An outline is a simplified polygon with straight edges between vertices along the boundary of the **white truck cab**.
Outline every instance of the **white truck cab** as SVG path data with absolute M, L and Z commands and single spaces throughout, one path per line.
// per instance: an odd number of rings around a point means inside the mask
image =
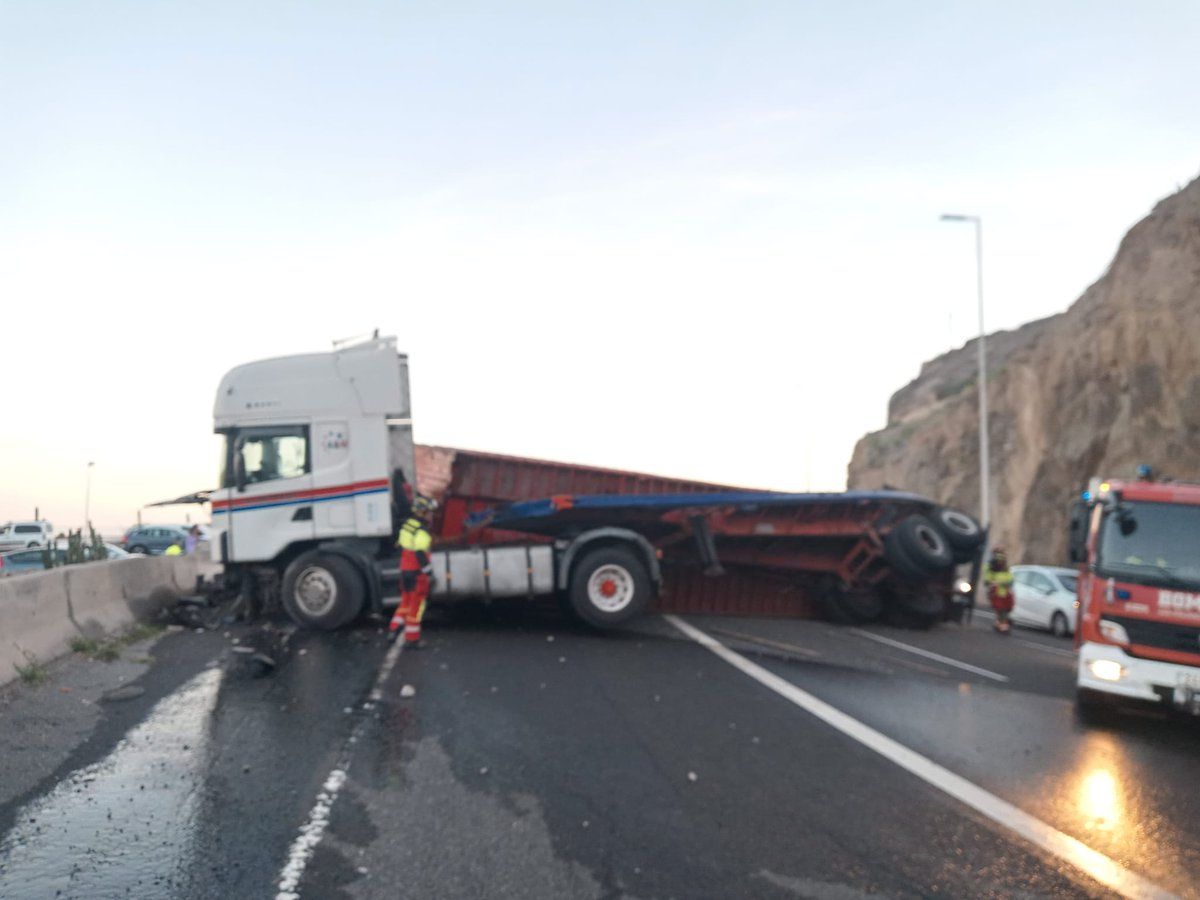
M 396 352 L 395 338 L 380 338 L 332 352 L 258 361 L 235 368 L 220 383 L 214 410 L 214 428 L 225 437 L 219 488 L 211 494 L 214 548 L 224 562 L 271 562 L 290 549 L 335 538 L 387 538 L 394 533 L 389 488 L 398 470 L 407 484 L 413 484 L 413 450 L 406 357 Z
M 320 627 L 336 627 L 358 615 L 365 600 L 380 601 L 372 561 L 394 539 L 397 515 L 405 511 L 415 479 L 407 358 L 396 350 L 395 337 L 376 338 L 338 350 L 257 361 L 233 369 L 221 380 L 214 407 L 214 430 L 224 438 L 219 487 L 211 493 L 213 555 L 225 564 L 229 581 L 249 594 L 276 588 L 292 617 Z

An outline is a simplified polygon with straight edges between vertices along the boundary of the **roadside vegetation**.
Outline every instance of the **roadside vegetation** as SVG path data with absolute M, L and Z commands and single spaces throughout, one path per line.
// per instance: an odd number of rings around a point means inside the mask
M 83 635 L 76 635 L 70 639 L 70 649 L 91 659 L 110 663 L 120 658 L 123 650 L 129 646 L 160 634 L 165 628 L 160 624 L 138 623 L 122 635 L 105 639 L 90 638 Z
M 35 655 L 23 649 L 21 652 L 27 662 L 23 665 L 14 663 L 14 667 L 23 683 L 33 686 L 43 683 L 48 677 L 47 667 L 39 661 Z

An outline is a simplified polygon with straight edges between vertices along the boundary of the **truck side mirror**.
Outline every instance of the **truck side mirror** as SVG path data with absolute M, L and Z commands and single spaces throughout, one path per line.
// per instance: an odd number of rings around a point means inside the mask
M 1138 525 L 1135 517 L 1127 511 L 1118 511 L 1118 522 L 1120 531 L 1123 537 L 1127 537 L 1133 534 L 1137 529 Z
M 1068 541 L 1068 550 L 1069 558 L 1072 563 L 1081 564 L 1086 562 L 1087 552 L 1087 541 L 1088 523 L 1090 508 L 1087 502 L 1081 499 L 1073 504 L 1070 511 Z
M 238 492 L 245 492 L 247 480 L 246 478 L 245 463 L 241 452 L 241 446 L 235 447 L 234 458 L 234 471 L 236 488 Z

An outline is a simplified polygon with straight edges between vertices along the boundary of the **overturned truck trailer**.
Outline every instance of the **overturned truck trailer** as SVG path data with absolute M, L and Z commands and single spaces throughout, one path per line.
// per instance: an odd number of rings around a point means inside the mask
M 598 626 L 617 624 L 645 610 L 717 614 L 810 617 L 820 615 L 844 623 L 862 623 L 890 617 L 928 626 L 971 600 L 956 593 L 954 572 L 958 563 L 978 564 L 984 536 L 973 518 L 916 495 L 894 491 L 800 494 L 760 491 L 613 470 L 440 447 L 416 447 L 417 488 L 441 501 L 434 525 L 439 551 L 435 556 L 436 597 L 446 600 L 470 597 L 506 597 L 561 592 L 573 613 Z
M 225 442 L 218 487 L 168 502 L 211 502 L 213 546 L 224 572 L 207 596 L 232 596 L 248 611 L 280 605 L 299 625 L 335 629 L 368 612 L 378 614 L 398 602 L 397 530 L 409 513 L 414 488 L 442 500 L 435 526 L 435 600 L 559 595 L 576 615 L 598 627 L 614 626 L 652 608 L 716 613 L 808 616 L 820 611 L 840 621 L 868 621 L 894 612 L 923 623 L 942 617 L 952 597 L 954 565 L 978 553 L 983 536 L 973 519 L 914 495 L 888 491 L 838 494 L 787 494 L 413 444 L 407 359 L 386 336 L 327 352 L 260 360 L 236 367 L 223 377 L 213 405 L 213 427 Z

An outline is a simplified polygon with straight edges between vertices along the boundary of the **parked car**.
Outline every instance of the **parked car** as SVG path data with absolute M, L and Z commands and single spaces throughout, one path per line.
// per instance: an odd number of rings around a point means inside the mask
M 13 550 L 48 546 L 53 537 L 53 526 L 46 520 L 28 520 L 24 521 L 9 522 L 0 527 L 0 553 Z
M 186 529 L 182 527 L 163 525 L 132 526 L 121 540 L 122 547 L 129 552 L 150 555 L 160 555 L 169 547 L 177 541 L 183 541 L 186 535 Z
M 1077 589 L 1078 574 L 1077 570 L 1067 568 L 1025 565 L 1012 566 L 1014 581 L 1014 608 L 1011 616 L 1013 623 L 1047 629 L 1057 636 L 1064 637 L 1074 633 L 1078 614 Z
M 33 548 L 0 554 L 0 577 L 10 576 L 27 572 L 40 571 L 45 568 L 44 548 Z M 106 559 L 127 558 L 130 554 L 121 548 L 111 543 L 105 543 Z M 55 553 L 59 565 L 65 564 L 67 553 L 67 540 L 56 541 Z M 86 544 L 84 548 L 85 557 L 90 557 L 91 548 Z

